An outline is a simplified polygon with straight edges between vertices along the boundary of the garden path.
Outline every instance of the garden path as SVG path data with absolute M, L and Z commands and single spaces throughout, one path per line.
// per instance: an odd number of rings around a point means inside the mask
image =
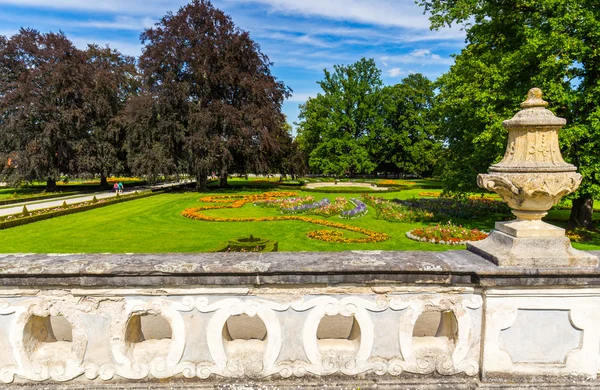
M 69 204 L 91 201 L 94 196 L 98 199 L 104 199 L 117 196 L 112 189 L 110 191 L 106 190 L 100 192 L 90 193 L 83 195 L 74 195 L 39 201 L 17 203 L 5 206 L 0 208 L 0 216 L 4 216 L 21 213 L 23 210 L 23 205 L 27 207 L 28 211 L 33 211 L 48 208 L 61 206 L 65 202 Z M 165 183 L 149 186 L 140 186 L 129 188 L 124 190 L 124 193 L 130 193 L 136 191 L 142 191 L 152 189 L 165 189 L 183 184 L 185 182 L 173 182 L 169 183 Z

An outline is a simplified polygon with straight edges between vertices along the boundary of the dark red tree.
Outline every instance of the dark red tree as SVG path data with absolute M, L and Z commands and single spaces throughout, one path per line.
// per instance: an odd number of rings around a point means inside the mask
M 57 179 L 62 175 L 78 173 L 78 155 L 82 147 L 82 141 L 87 135 L 85 100 L 90 77 L 84 53 L 74 47 L 62 32 L 43 34 L 31 29 L 21 29 L 19 33 L 9 39 L 4 37 L 0 39 L 0 156 L 2 163 L 3 179 L 12 182 L 38 180 L 46 180 L 48 189 L 54 188 Z
M 125 141 L 125 127 L 120 119 L 122 115 L 127 100 L 138 92 L 139 88 L 138 76 L 134 58 L 124 55 L 113 49 L 96 45 L 89 45 L 85 53 L 87 62 L 91 73 L 90 84 L 85 97 L 88 126 L 88 132 L 80 158 L 82 170 L 92 174 L 99 174 L 101 178 L 101 185 L 107 186 L 107 177 L 110 173 L 123 172 L 125 168 L 125 157 L 123 145 Z
M 131 114 L 128 141 L 129 158 L 133 169 L 139 174 L 158 174 L 157 168 L 162 167 L 162 174 L 185 173 L 195 177 L 199 188 L 205 188 L 207 177 L 211 171 L 221 172 L 222 185 L 226 185 L 228 172 L 241 172 L 268 173 L 275 156 L 281 151 L 278 139 L 282 136 L 285 118 L 281 111 L 282 104 L 289 91 L 284 84 L 276 79 L 270 72 L 271 63 L 247 32 L 238 29 L 230 18 L 206 0 L 194 0 L 175 14 L 169 13 L 153 27 L 142 34 L 141 39 L 145 47 L 139 62 L 144 84 L 144 96 L 132 100 L 128 110 Z

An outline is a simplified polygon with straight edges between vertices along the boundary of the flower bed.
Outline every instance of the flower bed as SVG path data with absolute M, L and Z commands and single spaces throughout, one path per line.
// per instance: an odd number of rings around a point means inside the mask
M 303 198 L 298 198 L 291 201 L 284 200 L 281 204 L 281 212 L 284 214 L 293 214 L 304 213 L 314 209 L 325 207 L 330 204 L 329 199 L 325 198 L 317 202 L 314 202 L 314 197 L 310 196 Z
M 386 187 L 395 186 L 408 187 L 413 186 L 417 184 L 416 182 L 406 181 L 399 181 L 387 179 L 388 180 L 382 180 L 378 182 L 377 183 L 378 186 L 388 186 Z
M 434 226 L 414 229 L 406 233 L 407 237 L 413 240 L 438 244 L 451 245 L 462 245 L 469 241 L 478 241 L 487 238 L 488 234 L 477 229 L 470 229 L 455 225 L 450 222 L 443 224 L 438 224 Z
M 199 200 L 203 202 L 222 203 L 217 205 L 208 205 L 200 207 L 187 209 L 182 212 L 182 216 L 192 219 L 209 222 L 263 222 L 286 221 L 300 221 L 322 226 L 359 233 L 367 237 L 359 238 L 355 238 L 345 237 L 342 232 L 330 230 L 323 230 L 308 232 L 307 237 L 328 242 L 345 243 L 371 243 L 384 241 L 390 239 L 389 235 L 350 225 L 298 215 L 290 215 L 263 217 L 215 217 L 204 214 L 203 211 L 212 210 L 234 208 L 240 208 L 245 204 L 268 200 L 273 200 L 278 198 L 295 197 L 297 194 L 293 192 L 271 192 L 255 195 L 234 195 L 212 196 L 204 197 Z
M 419 209 L 413 209 L 397 203 L 384 199 L 374 197 L 368 194 L 364 194 L 361 199 L 369 205 L 373 207 L 376 211 L 377 218 L 393 222 L 406 222 L 427 221 L 433 219 L 433 213 Z
M 350 201 L 356 206 L 353 209 L 344 211 L 339 216 L 344 219 L 354 219 L 359 218 L 368 213 L 367 205 L 360 200 L 353 197 Z
M 282 214 L 303 214 L 307 213 L 329 217 L 335 214 L 338 214 L 345 210 L 348 202 L 346 198 L 342 197 L 338 197 L 333 203 L 327 198 L 323 198 L 322 200 L 315 202 L 315 198 L 312 196 L 305 196 L 307 197 L 302 197 L 287 199 L 272 199 L 262 200 L 254 203 L 255 206 L 278 208 Z
M 403 200 L 393 199 L 392 202 L 406 207 L 412 210 L 421 210 L 430 213 L 438 217 L 442 217 L 466 219 L 476 219 L 480 217 L 487 217 L 491 214 L 503 214 L 510 215 L 510 209 L 505 203 L 498 201 L 484 198 L 470 199 L 448 199 L 444 198 L 432 199 L 423 198 L 419 199 L 415 198 L 410 200 Z

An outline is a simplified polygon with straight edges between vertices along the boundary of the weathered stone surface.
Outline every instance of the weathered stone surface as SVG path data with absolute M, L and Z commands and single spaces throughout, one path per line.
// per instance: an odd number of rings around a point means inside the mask
M 558 132 L 566 123 L 565 119 L 556 117 L 552 112 L 546 109 L 548 103 L 543 100 L 541 90 L 534 88 L 529 91 L 526 101 L 521 104 L 522 110 L 510 120 L 504 121 L 503 125 L 509 132 L 507 148 L 503 159 L 500 163 L 490 166 L 488 174 L 480 174 L 477 179 L 478 185 L 482 188 L 495 192 L 507 203 L 517 217 L 515 221 L 497 224 L 496 229 L 486 240 L 468 245 L 468 249 L 477 253 L 501 266 L 512 266 L 531 267 L 598 266 L 599 262 L 598 258 L 573 250 L 562 229 L 557 228 L 542 221 L 548 210 L 559 202 L 561 198 L 576 191 L 583 177 L 576 172 L 576 167 L 565 162 L 559 149 Z
M 377 287 L 401 284 L 424 285 L 444 285 L 463 284 L 489 286 L 498 285 L 600 285 L 600 267 L 571 268 L 567 267 L 536 268 L 500 267 L 470 251 L 424 252 L 362 251 L 345 252 L 307 253 L 287 253 L 283 252 L 258 254 L 231 253 L 167 254 L 16 254 L 0 255 L 0 284 L 4 286 L 18 286 L 39 287 L 50 286 L 125 287 L 132 286 L 154 288 L 158 291 L 167 286 L 265 286 L 277 284 L 302 285 L 339 285 L 347 283 Z M 238 267 L 239 263 L 250 264 L 260 264 L 261 268 Z M 600 252 L 584 252 L 597 257 Z M 548 262 L 553 259 L 548 255 Z
M 525 237 L 516 237 L 497 230 L 492 232 L 487 239 L 477 242 L 467 243 L 467 249 L 501 266 L 530 267 L 538 268 L 551 267 L 593 267 L 598 265 L 598 257 L 572 248 L 570 241 L 567 237 L 545 236 L 532 237 L 525 233 Z

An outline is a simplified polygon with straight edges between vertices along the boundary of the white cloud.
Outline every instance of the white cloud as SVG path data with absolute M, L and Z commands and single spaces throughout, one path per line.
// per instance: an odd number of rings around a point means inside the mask
M 388 70 L 387 74 L 391 77 L 394 78 L 398 77 L 406 73 L 399 68 L 393 68 L 389 70 Z
M 383 56 L 382 58 L 381 56 L 381 61 L 385 67 L 388 67 L 388 63 L 386 62 L 390 59 L 389 58 L 388 56 Z
M 417 49 L 407 54 L 401 55 L 389 56 L 389 63 L 414 64 L 427 65 L 432 64 L 451 65 L 455 62 L 451 57 L 443 58 L 439 55 L 434 53 L 427 49 Z
M 318 92 L 298 93 L 294 92 L 292 96 L 286 100 L 287 102 L 298 103 L 302 103 L 306 102 L 309 98 L 313 98 L 317 96 Z
M 76 10 L 83 11 L 92 11 L 136 15 L 162 15 L 169 10 L 176 11 L 179 7 L 188 3 L 188 0 L 100 0 L 96 1 L 90 0 L 0 0 L 0 4 L 8 4 L 23 7 L 28 7 L 58 9 L 72 11 Z
M 303 0 L 227 0 L 231 3 L 236 2 L 257 3 L 268 5 L 272 11 L 287 14 L 310 16 L 316 16 L 330 19 L 351 21 L 380 26 L 391 26 L 421 29 L 429 28 L 430 23 L 427 16 L 423 14 L 423 9 L 417 6 L 413 0 Z
M 138 30 L 140 31 L 154 26 L 155 21 L 149 18 L 135 18 L 124 16 L 120 16 L 112 20 L 95 20 L 72 22 L 66 20 L 65 24 L 79 27 L 90 28 L 120 30 Z

